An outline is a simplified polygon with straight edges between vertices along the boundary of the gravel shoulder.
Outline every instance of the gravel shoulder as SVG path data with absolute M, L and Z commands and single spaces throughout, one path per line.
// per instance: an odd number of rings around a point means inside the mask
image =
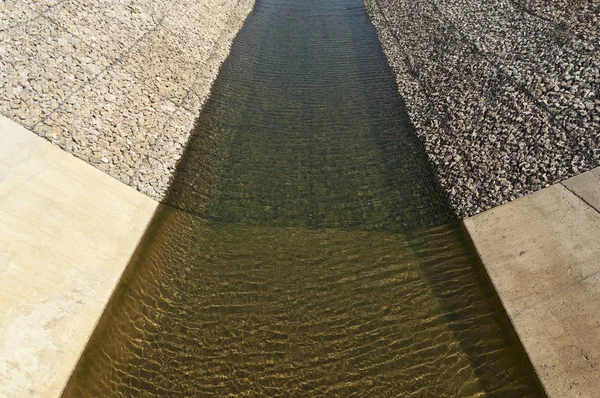
M 157 200 L 162 198 L 199 112 L 208 96 L 221 64 L 228 55 L 231 43 L 254 5 L 253 0 L 15 0 L 0 1 L 0 113 L 26 127 L 88 163 Z
M 364 0 L 396 78 L 399 92 L 405 100 L 410 116 L 457 214 L 465 218 L 591 169 L 600 164 L 600 0 L 425 0 Z

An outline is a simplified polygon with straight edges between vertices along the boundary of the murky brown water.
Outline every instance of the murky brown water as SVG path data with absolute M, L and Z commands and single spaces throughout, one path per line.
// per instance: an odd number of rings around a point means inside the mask
M 157 213 L 67 387 L 64 397 L 211 396 L 491 396 L 508 397 L 543 396 L 539 385 L 460 225 L 449 210 L 398 96 L 392 76 L 360 0 L 260 0 L 234 44 L 180 164 L 166 203 Z

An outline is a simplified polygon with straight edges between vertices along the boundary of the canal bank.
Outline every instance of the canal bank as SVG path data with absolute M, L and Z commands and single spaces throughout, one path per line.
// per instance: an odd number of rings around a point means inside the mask
M 231 43 L 255 3 L 251 0 L 135 0 L 113 1 L 95 0 L 39 1 L 19 0 L 0 3 L 0 113 L 102 171 L 156 200 L 160 200 L 166 192 L 177 161 L 181 156 L 198 113 L 205 101 L 222 62 L 228 55 Z
M 396 79 L 399 92 L 406 102 L 408 112 L 435 168 L 439 180 L 458 215 L 465 218 L 560 182 L 600 165 L 600 46 L 600 3 L 594 1 L 482 0 L 432 0 L 422 1 L 400 0 L 364 0 Z
M 0 245 L 0 397 L 59 397 L 110 297 L 154 213 L 158 203 L 76 158 L 12 121 L 0 115 Z
M 549 396 L 554 397 L 595 397 L 600 388 L 598 364 L 600 343 L 600 278 L 600 167 L 580 175 L 465 220 L 465 224 L 494 286 Z

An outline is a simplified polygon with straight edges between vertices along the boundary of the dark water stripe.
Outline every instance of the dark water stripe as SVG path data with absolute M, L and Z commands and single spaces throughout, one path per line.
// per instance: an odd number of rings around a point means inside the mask
M 259 0 L 235 41 L 178 167 L 166 202 L 153 219 L 65 391 L 65 397 L 198 396 L 486 396 L 515 397 L 544 395 L 461 227 L 448 206 L 408 118 L 375 33 L 359 0 Z

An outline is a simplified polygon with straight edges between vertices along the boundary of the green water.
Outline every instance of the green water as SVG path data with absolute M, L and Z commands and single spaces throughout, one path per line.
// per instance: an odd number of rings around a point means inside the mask
M 394 80 L 360 0 L 259 0 L 233 45 L 178 168 L 169 194 L 150 226 L 65 391 L 64 397 L 210 396 L 395 396 L 410 397 L 479 396 L 518 397 L 544 395 L 462 228 L 450 210 L 398 96 Z

